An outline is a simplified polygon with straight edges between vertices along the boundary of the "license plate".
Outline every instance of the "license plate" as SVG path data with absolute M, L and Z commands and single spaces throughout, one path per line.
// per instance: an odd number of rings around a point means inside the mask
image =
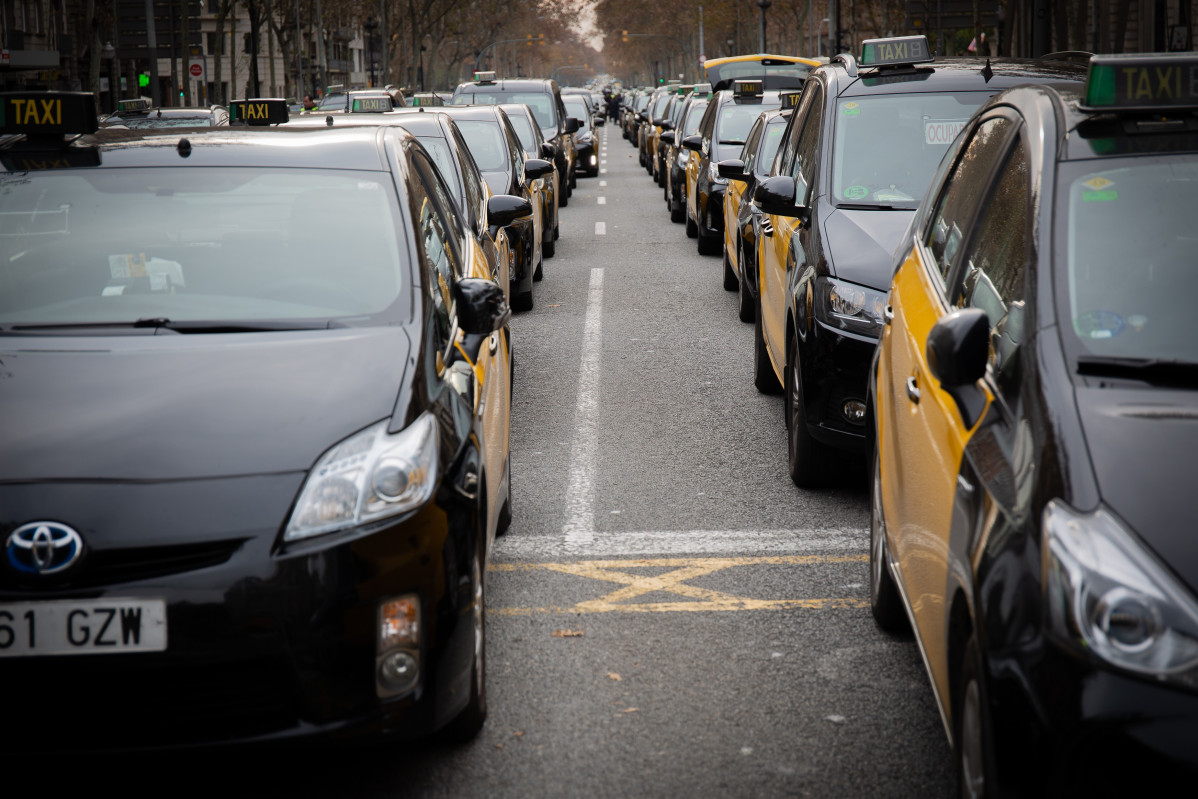
M 0 657 L 101 654 L 108 653 L 165 651 L 167 643 L 165 600 L 152 599 L 108 599 L 104 600 L 74 600 L 0 604 Z

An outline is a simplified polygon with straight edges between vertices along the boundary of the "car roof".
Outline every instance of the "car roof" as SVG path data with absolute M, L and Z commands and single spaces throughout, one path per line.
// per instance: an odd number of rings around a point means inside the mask
M 465 82 L 458 85 L 455 90 L 455 94 L 481 89 L 504 91 L 529 90 L 543 90 L 547 88 L 560 93 L 559 85 L 553 79 L 498 79 L 492 82 L 483 83 L 471 82 Z
M 904 68 L 857 68 L 855 62 L 850 66 L 839 57 L 813 71 L 811 76 L 822 75 L 831 77 L 837 83 L 837 96 L 860 96 L 895 93 L 974 91 L 996 92 L 1006 88 L 1029 83 L 1084 81 L 1085 71 L 1084 66 L 1063 61 L 1027 59 L 1008 59 L 950 58 Z

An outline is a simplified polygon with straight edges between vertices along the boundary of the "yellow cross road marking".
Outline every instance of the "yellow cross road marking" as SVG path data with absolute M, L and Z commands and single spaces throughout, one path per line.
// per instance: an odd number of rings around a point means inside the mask
M 823 556 L 816 555 L 681 559 L 643 559 L 588 561 L 569 563 L 491 564 L 490 571 L 511 572 L 544 570 L 621 584 L 625 586 L 596 599 L 582 601 L 572 607 L 514 608 L 489 608 L 491 615 L 516 616 L 543 614 L 575 614 L 617 612 L 648 612 L 770 610 L 793 608 L 862 608 L 868 606 L 868 600 L 855 598 L 780 599 L 756 599 L 736 596 L 687 584 L 688 580 L 738 566 L 767 565 L 804 565 L 822 563 L 845 563 L 868 561 L 868 555 Z M 653 592 L 665 592 L 688 598 L 693 601 L 677 602 L 637 603 L 632 600 Z M 666 573 L 650 575 L 629 573 L 621 570 L 631 568 L 673 568 Z

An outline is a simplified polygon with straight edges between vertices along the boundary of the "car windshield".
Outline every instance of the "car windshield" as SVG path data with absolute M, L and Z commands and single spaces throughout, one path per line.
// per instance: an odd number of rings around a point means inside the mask
M 435 164 L 442 176 L 454 191 L 456 196 L 461 196 L 462 190 L 459 173 L 454 164 L 448 143 L 444 138 L 430 136 L 419 136 L 418 139 L 432 157 Z
M 684 137 L 698 134 L 701 121 L 708 105 L 707 101 L 696 101 L 691 106 L 688 112 L 683 128 L 683 135 Z
M 538 157 L 536 141 L 531 122 L 528 117 L 520 113 L 510 113 L 508 117 L 521 143 L 522 148 L 528 153 L 534 157 Z
M 458 105 L 478 104 L 483 105 L 492 105 L 508 103 L 527 104 L 543 131 L 556 131 L 558 127 L 553 98 L 549 92 L 505 91 L 493 86 L 488 86 L 462 92 L 453 98 L 453 104 Z
M 507 171 L 510 165 L 510 154 L 498 124 L 482 120 L 460 120 L 455 120 L 480 171 L 486 172 Z
M 833 200 L 839 203 L 914 208 L 925 191 L 943 154 L 972 114 L 989 96 L 985 92 L 937 93 L 905 93 L 844 98 L 837 102 L 834 137 L 832 187 Z
M 1193 298 L 1198 295 L 1198 232 L 1191 217 L 1198 204 L 1198 156 L 1190 154 L 1068 164 L 1061 167 L 1057 191 L 1056 250 L 1064 254 L 1066 265 L 1060 297 L 1062 314 L 1073 323 L 1060 325 L 1063 331 L 1071 328 L 1082 351 L 1097 356 L 1198 361 L 1198 340 L 1193 319 Z
M 111 168 L 0 174 L 0 324 L 60 325 L 134 322 L 147 319 L 255 321 L 370 316 L 391 307 L 405 290 L 406 259 L 396 232 L 402 229 L 397 200 L 388 174 L 315 169 L 173 168 Z
M 776 96 L 764 98 L 762 102 L 741 104 L 729 103 L 720 109 L 714 133 L 717 143 L 743 145 L 754 123 L 763 111 L 776 109 L 781 106 Z
M 345 108 L 348 101 L 348 95 L 343 93 L 334 94 L 328 95 L 321 99 L 319 103 L 318 110 L 336 110 Z

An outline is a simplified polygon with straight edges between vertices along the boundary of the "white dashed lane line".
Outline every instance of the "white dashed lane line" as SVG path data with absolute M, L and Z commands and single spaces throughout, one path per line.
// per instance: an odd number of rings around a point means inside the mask
M 605 235 L 606 231 L 606 225 L 604 221 L 600 221 L 595 223 L 595 235 Z

